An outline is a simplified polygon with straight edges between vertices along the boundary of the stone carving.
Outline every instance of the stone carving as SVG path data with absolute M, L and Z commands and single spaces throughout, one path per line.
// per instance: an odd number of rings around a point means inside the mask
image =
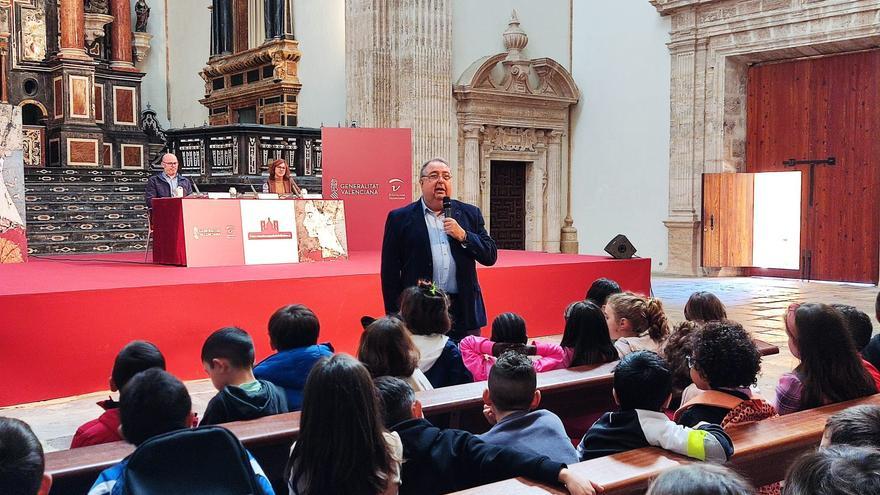
M 135 32 L 147 32 L 147 24 L 150 14 L 151 9 L 144 0 L 138 0 L 135 5 L 136 22 L 135 25 Z
M 23 148 L 24 164 L 31 166 L 39 166 L 43 164 L 42 149 L 42 133 L 40 129 L 23 129 Z
M 535 151 L 535 145 L 539 142 L 534 129 L 509 128 L 489 126 L 486 132 L 486 142 L 494 149 L 509 151 Z
M 28 9 L 22 8 L 21 33 L 22 44 L 21 49 L 21 55 L 23 60 L 30 61 L 41 61 L 45 58 L 47 45 L 46 23 L 44 10 L 36 9 Z
M 528 37 L 525 32 L 521 29 L 516 10 L 513 10 L 508 28 L 503 34 L 503 38 L 505 46 L 508 52 L 506 59 L 512 61 L 525 60 L 524 56 L 522 55 L 522 51 L 528 43 Z
M 108 0 L 88 0 L 86 7 L 86 12 L 96 14 L 109 14 L 109 4 Z

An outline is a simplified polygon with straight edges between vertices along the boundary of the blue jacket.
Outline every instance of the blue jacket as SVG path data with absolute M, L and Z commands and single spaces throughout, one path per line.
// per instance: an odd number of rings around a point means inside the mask
M 268 381 L 279 387 L 283 388 L 286 393 L 288 410 L 293 411 L 302 409 L 302 393 L 308 375 L 314 364 L 323 357 L 332 356 L 335 350 L 329 343 L 325 343 L 281 351 L 268 357 L 255 366 L 254 371 L 255 378 Z
M 566 433 L 562 422 L 558 416 L 551 412 L 543 409 L 532 411 L 519 411 L 509 414 L 492 427 L 489 431 L 477 436 L 484 441 L 491 444 L 510 447 L 522 451 L 546 456 L 555 461 L 567 464 L 573 464 L 579 462 L 578 454 Z
M 145 201 L 148 208 L 152 210 L 152 200 L 155 198 L 165 198 L 172 197 L 172 192 L 169 184 L 164 179 L 160 173 L 149 178 L 145 186 Z M 184 197 L 192 193 L 193 189 L 192 181 L 188 178 L 178 173 L 178 186 L 182 188 Z
M 416 285 L 419 279 L 433 280 L 433 259 L 421 199 L 407 206 L 390 211 L 386 220 L 381 259 L 381 279 L 385 311 L 390 314 L 398 311 L 401 292 L 408 287 Z M 477 329 L 486 325 L 486 313 L 476 271 L 476 262 L 486 266 L 494 265 L 497 260 L 496 244 L 486 231 L 481 211 L 475 206 L 454 200 L 451 201 L 452 215 L 467 234 L 466 247 L 455 241 L 450 242 L 451 253 L 456 265 L 456 280 L 462 321 L 456 322 L 456 329 Z
M 445 345 L 441 354 L 431 367 L 427 371 L 422 370 L 426 377 L 434 388 L 438 388 L 473 382 L 473 376 L 465 366 L 459 349 L 455 342 L 450 339 L 446 341 Z

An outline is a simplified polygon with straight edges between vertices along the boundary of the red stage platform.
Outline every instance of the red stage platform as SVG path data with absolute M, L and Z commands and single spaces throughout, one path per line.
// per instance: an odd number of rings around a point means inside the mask
M 204 337 L 222 326 L 235 325 L 247 329 L 255 339 L 258 361 L 271 353 L 265 324 L 273 311 L 284 304 L 302 303 L 313 309 L 321 321 L 321 341 L 331 341 L 338 351 L 355 353 L 360 331 L 360 316 L 384 314 L 379 277 L 379 252 L 354 252 L 348 260 L 316 263 L 212 268 L 187 268 L 143 264 L 142 254 L 84 255 L 61 258 L 32 258 L 25 264 L 0 265 L 0 370 L 7 386 L 0 388 L 0 406 L 81 394 L 106 389 L 114 356 L 124 344 L 137 338 L 155 343 L 166 356 L 169 371 L 183 379 L 204 378 L 199 356 Z M 530 337 L 561 333 L 565 306 L 581 297 L 593 279 L 604 276 L 617 280 L 624 289 L 647 294 L 650 289 L 650 259 L 616 260 L 607 257 L 500 251 L 497 265 L 478 269 L 490 322 L 497 314 L 513 310 L 526 318 Z

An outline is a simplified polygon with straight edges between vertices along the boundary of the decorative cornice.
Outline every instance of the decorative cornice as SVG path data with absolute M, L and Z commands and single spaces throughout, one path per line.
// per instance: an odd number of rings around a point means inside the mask
M 271 63 L 276 66 L 276 73 L 283 62 L 298 62 L 302 56 L 298 46 L 298 41 L 284 39 L 274 40 L 259 47 L 228 56 L 217 57 L 209 60 L 208 65 L 202 70 L 201 75 L 206 81 L 214 78 L 246 71 Z
M 671 15 L 681 10 L 699 6 L 702 6 L 714 3 L 719 3 L 726 0 L 648 0 L 662 16 Z

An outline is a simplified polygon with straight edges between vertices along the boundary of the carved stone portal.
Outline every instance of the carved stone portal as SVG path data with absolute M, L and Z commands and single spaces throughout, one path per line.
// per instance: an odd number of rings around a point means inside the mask
M 562 138 L 570 131 L 569 108 L 579 100 L 579 91 L 568 71 L 558 63 L 549 58 L 527 59 L 521 54 L 528 41 L 514 12 L 509 26 L 503 36 L 507 51 L 478 60 L 463 73 L 454 88 L 459 128 L 459 170 L 454 175 L 459 178 L 458 188 L 462 200 L 482 207 L 490 231 L 490 190 L 491 164 L 493 160 L 526 162 L 526 205 L 525 232 L 527 250 L 553 252 L 577 252 L 576 231 L 571 227 L 568 146 Z M 561 242 L 564 223 L 567 242 Z

